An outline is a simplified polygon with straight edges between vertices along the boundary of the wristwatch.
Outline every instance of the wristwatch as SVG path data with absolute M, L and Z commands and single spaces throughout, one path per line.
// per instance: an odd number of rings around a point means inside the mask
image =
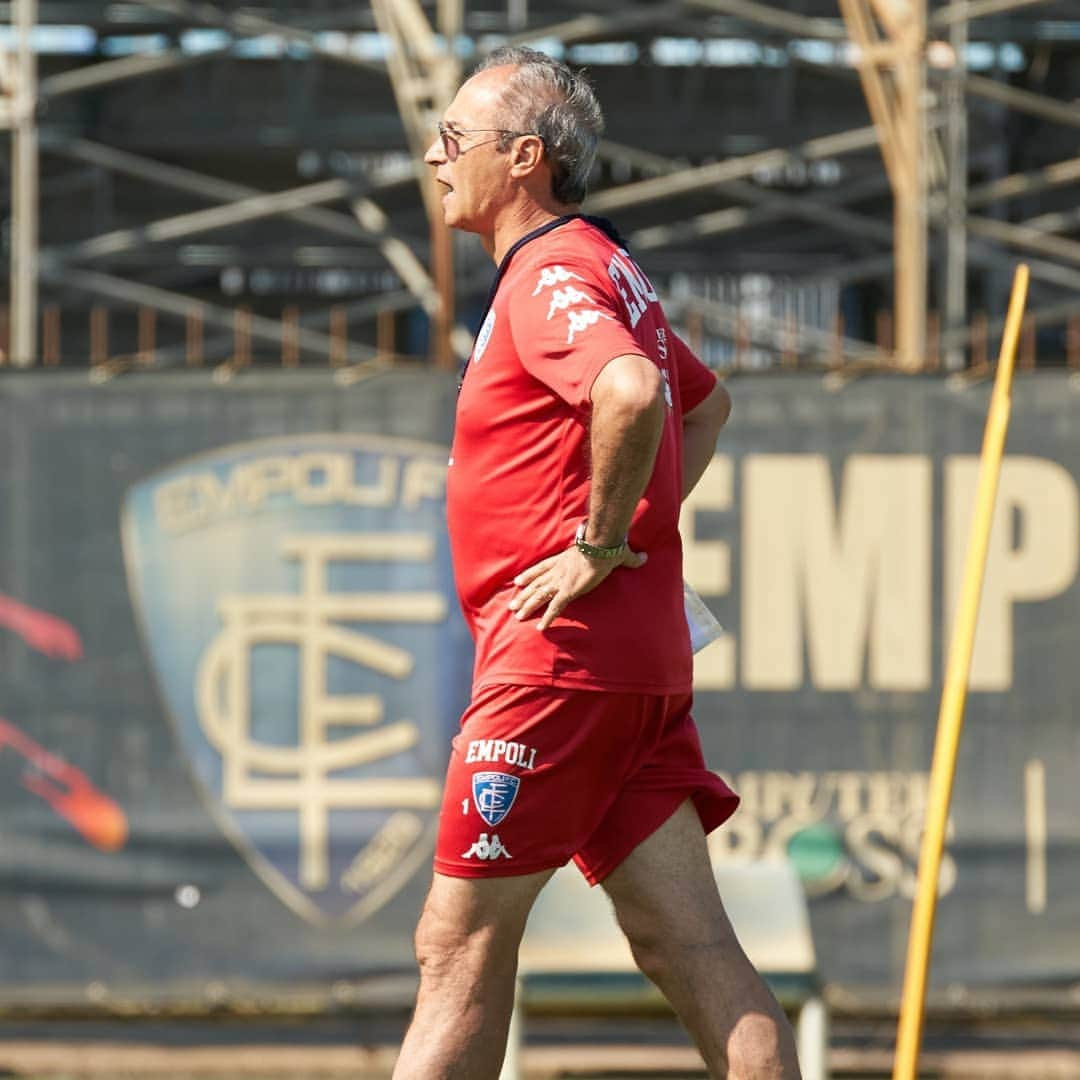
M 626 550 L 627 538 L 623 539 L 618 545 L 605 547 L 591 544 L 585 541 L 585 537 L 588 523 L 586 519 L 581 522 L 575 535 L 574 542 L 578 550 L 590 559 L 603 560 L 609 560 L 621 557 Z

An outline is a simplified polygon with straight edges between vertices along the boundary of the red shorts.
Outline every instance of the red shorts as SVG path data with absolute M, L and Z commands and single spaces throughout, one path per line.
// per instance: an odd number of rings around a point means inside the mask
M 442 805 L 434 865 L 437 872 L 453 877 L 493 877 L 526 874 L 561 866 L 573 857 L 591 885 L 605 878 L 687 798 L 692 799 L 707 833 L 732 815 L 739 800 L 717 775 L 706 768 L 691 712 L 691 694 L 666 696 L 566 689 L 547 686 L 492 685 L 481 689 L 464 714 L 460 733 L 454 738 Z

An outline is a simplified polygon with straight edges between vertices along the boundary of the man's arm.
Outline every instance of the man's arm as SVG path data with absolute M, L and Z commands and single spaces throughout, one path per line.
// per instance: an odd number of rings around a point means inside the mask
M 591 479 L 586 542 L 597 547 L 616 547 L 624 541 L 636 508 L 652 473 L 666 414 L 662 378 L 656 366 L 643 355 L 625 354 L 610 361 L 599 373 L 591 389 L 592 414 L 590 424 Z M 621 556 L 604 560 L 589 557 L 574 545 L 518 574 L 514 582 L 519 588 L 509 606 L 522 619 L 546 605 L 537 626 L 545 630 L 572 600 L 593 590 L 618 566 L 636 568 L 644 563 L 647 557 L 625 548 Z
M 665 418 L 662 376 L 657 367 L 644 356 L 627 354 L 616 358 L 605 366 L 595 380 L 591 391 L 592 411 L 590 428 L 591 478 L 586 542 L 601 547 L 616 546 L 625 539 L 635 510 L 651 476 Z
M 731 409 L 731 398 L 723 384 L 718 381 L 709 395 L 690 411 L 683 415 L 683 485 L 682 498 L 685 499 L 704 473 L 715 452 L 717 437 L 729 417 Z

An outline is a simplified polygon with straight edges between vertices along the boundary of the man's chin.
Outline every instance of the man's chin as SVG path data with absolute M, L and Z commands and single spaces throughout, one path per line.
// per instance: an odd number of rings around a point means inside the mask
M 475 232 L 480 231 L 477 227 L 461 214 L 457 213 L 450 207 L 444 205 L 443 210 L 443 221 L 446 226 L 460 231 Z

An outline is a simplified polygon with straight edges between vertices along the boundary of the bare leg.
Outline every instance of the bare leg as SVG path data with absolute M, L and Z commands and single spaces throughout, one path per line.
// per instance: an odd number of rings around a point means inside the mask
M 690 801 L 685 803 L 603 882 L 639 966 L 661 989 L 691 1034 L 716 1080 L 798 1080 L 799 1072 L 791 1027 L 771 992 L 747 959 L 724 911 L 715 882 L 700 821 Z
M 416 948 L 420 969 L 420 986 L 415 1011 L 393 1074 L 394 1080 L 496 1080 L 502 1065 L 514 995 L 518 948 L 532 903 L 553 871 L 493 879 L 459 879 L 436 874 L 417 929 Z

